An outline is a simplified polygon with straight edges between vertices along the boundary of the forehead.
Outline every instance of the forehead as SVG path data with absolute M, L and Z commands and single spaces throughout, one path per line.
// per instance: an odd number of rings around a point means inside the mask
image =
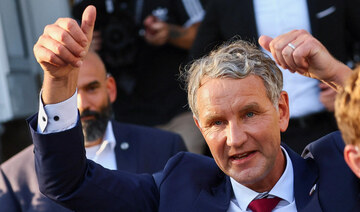
M 82 65 L 79 71 L 78 83 L 78 87 L 84 86 L 85 85 L 91 82 L 96 81 L 102 82 L 106 77 L 106 73 L 105 68 L 99 57 L 93 54 L 89 54 L 84 60 Z
M 236 79 L 226 78 L 222 79 L 218 78 L 214 79 L 204 78 L 201 82 L 201 87 L 198 89 L 197 100 L 198 109 L 199 113 L 218 107 L 230 106 L 239 105 L 243 105 L 247 103 L 254 102 L 260 103 L 265 102 L 270 102 L 270 101 L 266 94 L 266 90 L 263 82 L 261 78 L 257 76 L 251 75 L 242 79 Z

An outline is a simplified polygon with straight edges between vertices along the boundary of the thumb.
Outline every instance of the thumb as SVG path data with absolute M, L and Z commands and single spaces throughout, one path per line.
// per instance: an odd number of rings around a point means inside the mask
M 94 6 L 90 5 L 84 10 L 82 17 L 81 29 L 86 36 L 88 40 L 88 46 L 87 46 L 88 48 L 90 44 L 92 39 L 93 33 L 96 17 L 96 9 Z
M 269 46 L 271 41 L 274 39 L 270 37 L 265 35 L 262 35 L 258 40 L 259 44 L 265 49 L 270 52 L 270 46 Z

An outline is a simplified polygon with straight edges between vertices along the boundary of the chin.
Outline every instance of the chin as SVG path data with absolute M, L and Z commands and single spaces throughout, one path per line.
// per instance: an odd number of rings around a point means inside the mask
M 234 170 L 230 171 L 229 176 L 231 177 L 239 183 L 245 186 L 254 184 L 264 179 L 265 175 L 261 170 L 258 170 L 254 168 L 250 168 L 252 169 L 242 170 Z

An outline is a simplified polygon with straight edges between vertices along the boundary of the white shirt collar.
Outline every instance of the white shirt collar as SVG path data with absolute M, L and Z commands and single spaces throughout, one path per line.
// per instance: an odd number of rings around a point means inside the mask
M 112 125 L 111 121 L 109 121 L 103 138 L 103 142 L 106 141 L 108 142 L 111 148 L 111 150 L 114 150 L 116 145 L 116 140 L 114 134 Z
M 94 161 L 98 163 L 104 167 L 110 169 L 115 170 L 117 169 L 115 152 L 114 150 L 116 143 L 116 142 L 113 131 L 111 121 L 109 121 L 104 135 L 102 143 L 94 146 L 88 147 L 86 149 L 86 157 L 89 159 Z
M 286 151 L 283 147 L 281 147 L 286 157 L 286 166 L 284 172 L 278 181 L 268 194 L 273 195 L 281 198 L 282 199 L 278 205 L 281 206 L 287 205 L 294 202 L 294 189 L 293 187 L 294 183 L 294 179 L 293 166 L 291 160 Z M 242 211 L 246 211 L 247 207 L 254 198 L 260 194 L 260 193 L 254 191 L 244 186 L 237 182 L 232 178 L 230 178 L 235 197 L 237 204 Z

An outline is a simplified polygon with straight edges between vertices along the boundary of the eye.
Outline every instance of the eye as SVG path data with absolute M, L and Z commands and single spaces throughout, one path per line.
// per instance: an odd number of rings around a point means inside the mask
M 220 121 L 216 121 L 212 123 L 215 125 L 220 125 L 224 122 Z
M 99 87 L 97 86 L 89 86 L 89 88 L 88 86 L 86 90 L 89 92 L 93 92 Z
M 255 117 L 255 113 L 253 112 L 248 112 L 247 114 L 246 112 L 246 117 L 249 118 L 253 117 L 254 115 Z

